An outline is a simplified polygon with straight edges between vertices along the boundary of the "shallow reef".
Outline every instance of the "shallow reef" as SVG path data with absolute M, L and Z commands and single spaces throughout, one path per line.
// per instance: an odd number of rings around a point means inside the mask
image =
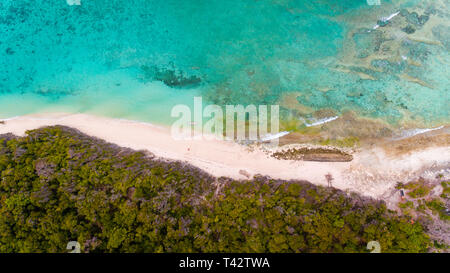
M 400 128 L 407 119 L 411 125 L 430 127 L 448 123 L 449 80 L 446 71 L 449 45 L 448 6 L 441 1 L 389 1 L 379 6 L 368 6 L 365 1 L 345 1 L 319 0 L 312 4 L 308 1 L 210 1 L 206 4 L 198 0 L 185 1 L 169 0 L 164 2 L 139 0 L 85 1 L 80 5 L 68 5 L 64 0 L 54 4 L 43 0 L 5 1 L 0 2 L 0 64 L 3 68 L 0 72 L 0 116 L 9 117 L 31 113 L 51 108 L 69 112 L 99 112 L 104 115 L 167 124 L 171 124 L 170 109 L 178 103 L 190 104 L 193 96 L 201 95 L 206 103 L 223 105 L 250 104 L 258 105 L 280 104 L 286 113 L 282 118 L 307 119 L 326 109 L 341 117 L 348 110 L 363 118 L 377 119 L 388 127 Z M 21 104 L 20 108 L 8 106 L 11 99 Z M 148 109 L 159 109 L 156 114 L 150 115 Z M 290 97 L 290 103 L 282 105 L 285 97 Z M 302 122 L 291 129 L 301 130 Z M 155 83 L 161 83 L 164 87 L 155 87 Z

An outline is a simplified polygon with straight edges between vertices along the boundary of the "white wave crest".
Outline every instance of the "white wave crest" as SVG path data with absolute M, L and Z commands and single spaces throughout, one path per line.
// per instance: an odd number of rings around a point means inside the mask
M 395 139 L 403 139 L 415 136 L 416 135 L 417 135 L 429 132 L 439 130 L 444 128 L 444 126 L 440 126 L 438 127 L 433 128 L 429 128 L 419 129 L 421 128 L 415 129 L 405 130 L 401 132 L 400 136 Z
M 280 138 L 284 136 L 289 134 L 291 132 L 287 131 L 283 131 L 275 134 L 267 134 L 260 139 L 260 141 L 265 142 L 265 141 L 269 141 L 275 139 Z
M 71 6 L 74 5 L 81 5 L 81 0 L 66 0 L 67 4 Z
M 392 19 L 399 14 L 400 14 L 399 10 L 398 12 L 392 14 L 387 17 L 383 17 L 382 16 L 381 21 L 386 22 L 390 21 Z M 375 30 L 381 26 L 377 24 L 373 27 L 373 30 Z
M 306 127 L 310 127 L 319 125 L 327 123 L 335 120 L 339 118 L 339 116 L 332 116 L 334 117 L 330 117 L 319 119 L 311 119 L 314 121 L 311 123 L 307 122 L 305 119 L 301 118 L 301 120 L 303 120 Z

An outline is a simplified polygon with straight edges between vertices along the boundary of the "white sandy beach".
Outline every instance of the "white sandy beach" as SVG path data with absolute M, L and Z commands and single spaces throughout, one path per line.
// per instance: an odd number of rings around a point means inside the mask
M 354 160 L 350 162 L 316 162 L 279 160 L 268 156 L 264 151 L 257 149 L 250 151 L 247 147 L 231 142 L 212 140 L 176 140 L 171 137 L 169 128 L 125 120 L 107 118 L 84 114 L 68 114 L 55 113 L 51 114 L 37 114 L 13 118 L 5 121 L 5 124 L 0 124 L 0 134 L 11 133 L 22 136 L 28 130 L 51 125 L 62 125 L 75 128 L 88 135 L 97 137 L 118 145 L 138 150 L 148 150 L 157 156 L 169 159 L 185 161 L 215 176 L 225 176 L 237 179 L 247 179 L 244 175 L 240 174 L 240 170 L 244 170 L 252 175 L 259 174 L 281 179 L 298 179 L 310 181 L 315 184 L 326 185 L 325 175 L 330 172 L 334 178 L 333 186 L 343 190 L 347 190 L 387 201 L 392 200 L 392 192 L 397 182 L 406 182 L 421 175 L 435 175 L 430 168 L 447 176 L 450 174 L 450 147 L 433 147 L 403 156 L 393 158 L 387 156 L 381 148 L 374 148 L 353 154 Z

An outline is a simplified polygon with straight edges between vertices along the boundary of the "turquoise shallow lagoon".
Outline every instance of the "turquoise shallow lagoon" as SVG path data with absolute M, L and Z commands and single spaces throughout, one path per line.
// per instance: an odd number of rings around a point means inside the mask
M 96 0 L 81 0 L 81 5 L 70 5 L 64 0 L 1 0 L 0 5 L 0 118 L 47 111 L 92 113 L 106 116 L 166 124 L 171 124 L 170 109 L 178 103 L 192 105 L 194 96 L 202 96 L 205 102 L 220 104 L 281 104 L 282 118 L 296 128 L 302 128 L 302 120 L 315 120 L 329 116 L 340 116 L 349 111 L 355 113 L 357 117 L 374 119 L 393 127 L 429 127 L 449 124 L 449 74 L 448 67 L 450 42 L 448 1 L 382 1 L 380 6 L 368 5 L 366 0 L 321 0 L 317 1 L 295 0 Z M 382 19 L 395 14 L 390 20 Z

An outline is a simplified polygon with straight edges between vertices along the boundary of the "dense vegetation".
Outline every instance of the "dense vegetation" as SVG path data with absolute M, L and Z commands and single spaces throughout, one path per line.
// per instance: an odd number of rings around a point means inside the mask
M 151 154 L 124 149 L 84 135 L 73 129 L 62 127 L 50 127 L 27 132 L 27 136 L 19 138 L 9 135 L 0 136 L 0 252 L 65 252 L 68 241 L 79 241 L 83 252 L 366 252 L 367 242 L 374 240 L 379 241 L 383 252 L 425 252 L 429 246 L 429 240 L 419 223 L 412 224 L 405 218 L 398 217 L 386 209 L 384 203 L 348 194 L 333 188 L 318 187 L 305 181 L 282 181 L 260 176 L 248 181 L 235 181 L 223 178 L 216 179 L 193 167 L 180 162 L 170 162 L 154 158 Z

